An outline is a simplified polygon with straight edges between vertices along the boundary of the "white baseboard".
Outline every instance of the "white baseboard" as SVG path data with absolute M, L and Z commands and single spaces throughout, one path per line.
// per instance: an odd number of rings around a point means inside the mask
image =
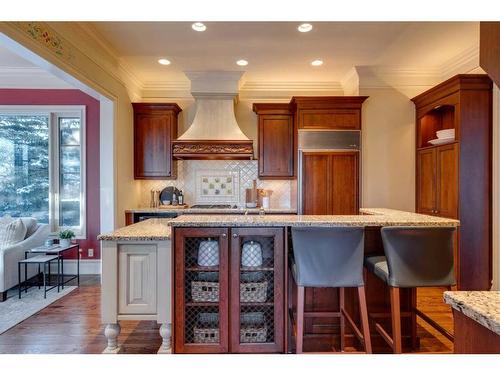
M 80 275 L 94 275 L 101 274 L 101 259 L 84 259 L 80 261 Z M 64 274 L 76 274 L 77 265 L 77 261 L 73 259 L 64 260 Z M 52 263 L 51 269 L 54 273 L 57 269 L 57 265 Z

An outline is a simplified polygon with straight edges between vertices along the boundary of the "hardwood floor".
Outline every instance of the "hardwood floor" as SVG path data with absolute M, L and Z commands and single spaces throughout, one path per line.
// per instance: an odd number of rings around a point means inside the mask
M 79 288 L 4 333 L 0 335 L 0 353 L 74 353 L 101 353 L 107 345 L 103 332 L 103 327 L 100 322 L 100 290 L 99 279 L 95 277 L 82 277 L 82 282 Z M 158 332 L 159 325 L 154 322 L 146 321 L 140 322 L 122 321 L 119 339 L 122 353 L 156 353 L 162 342 Z M 438 288 L 427 288 L 419 291 L 419 308 L 432 316 L 449 329 L 452 328 L 452 316 L 448 306 L 442 303 L 442 290 Z M 424 322 L 419 319 L 418 324 L 418 334 L 421 341 L 420 353 L 443 352 L 452 352 L 453 344 Z

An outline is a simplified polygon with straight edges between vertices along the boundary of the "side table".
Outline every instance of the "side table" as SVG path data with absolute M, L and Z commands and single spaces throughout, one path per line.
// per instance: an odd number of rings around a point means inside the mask
M 19 293 L 19 298 L 20 300 L 24 283 L 24 290 L 26 294 L 28 289 L 26 277 L 26 269 L 28 265 L 33 264 L 38 265 L 40 273 L 40 266 L 43 266 L 42 274 L 43 276 L 44 298 L 46 298 L 47 291 L 48 291 L 57 287 L 58 293 L 60 286 L 60 259 L 58 255 L 40 255 L 22 260 L 18 262 L 18 271 Z M 46 274 L 48 269 L 48 273 L 50 276 L 50 265 L 52 261 L 57 261 L 57 280 L 56 285 L 49 288 L 47 288 Z M 21 266 L 24 265 L 25 269 L 25 278 L 24 282 L 21 281 Z M 49 280 L 49 286 L 50 284 L 50 278 Z

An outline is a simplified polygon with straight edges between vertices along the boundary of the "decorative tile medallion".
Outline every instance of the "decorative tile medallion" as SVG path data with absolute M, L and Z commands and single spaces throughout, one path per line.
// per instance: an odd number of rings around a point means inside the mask
M 239 202 L 239 170 L 195 170 L 195 183 L 196 187 L 195 200 L 196 203 L 212 203 L 210 202 L 238 204 Z

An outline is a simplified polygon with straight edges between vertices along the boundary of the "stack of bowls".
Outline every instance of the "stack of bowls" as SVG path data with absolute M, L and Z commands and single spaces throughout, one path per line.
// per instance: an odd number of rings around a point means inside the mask
M 442 130 L 436 131 L 437 139 L 430 140 L 429 143 L 433 145 L 437 145 L 449 143 L 454 141 L 455 139 L 455 129 L 446 129 Z

